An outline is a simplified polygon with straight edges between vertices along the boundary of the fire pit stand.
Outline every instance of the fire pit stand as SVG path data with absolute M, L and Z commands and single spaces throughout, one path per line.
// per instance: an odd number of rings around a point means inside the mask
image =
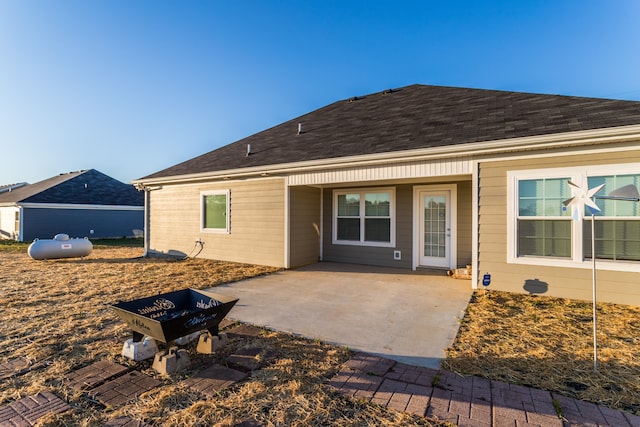
M 138 360 L 143 360 L 154 356 L 157 350 L 128 351 L 125 355 L 125 349 L 127 345 L 135 347 L 146 346 L 150 347 L 146 336 L 166 344 L 172 341 L 199 331 L 208 330 L 208 337 L 219 338 L 219 324 L 239 299 L 208 291 L 188 288 L 183 290 L 176 291 L 119 303 L 111 307 L 128 326 L 132 329 L 133 339 L 126 343 L 123 349 L 123 355 Z

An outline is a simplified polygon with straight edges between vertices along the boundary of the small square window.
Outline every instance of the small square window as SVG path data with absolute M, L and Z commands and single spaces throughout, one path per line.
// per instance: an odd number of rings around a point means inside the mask
M 230 211 L 229 202 L 229 198 L 230 194 L 228 190 L 223 191 L 207 192 L 201 194 L 202 200 L 202 214 L 201 227 L 203 231 L 219 232 L 224 233 L 229 233 L 230 228 L 229 215 Z

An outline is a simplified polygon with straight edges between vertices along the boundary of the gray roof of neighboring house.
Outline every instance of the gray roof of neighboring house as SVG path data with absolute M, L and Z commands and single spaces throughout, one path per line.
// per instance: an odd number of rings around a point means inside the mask
M 15 203 L 52 203 L 75 204 L 138 206 L 144 206 L 144 195 L 129 184 L 125 184 L 94 169 L 61 174 L 39 182 L 23 186 L 0 194 L 0 204 Z
M 29 184 L 26 182 L 20 182 L 22 183 L 17 183 L 5 185 L 0 185 L 0 193 L 6 192 L 8 191 L 12 191 L 18 188 Z
M 418 85 L 406 87 L 339 101 L 207 153 L 147 176 L 140 180 L 252 167 L 426 148 L 540 135 L 640 124 L 640 102 L 477 89 Z M 246 156 L 248 143 L 251 147 L 251 154 Z M 298 124 L 302 124 L 302 133 L 298 135 Z

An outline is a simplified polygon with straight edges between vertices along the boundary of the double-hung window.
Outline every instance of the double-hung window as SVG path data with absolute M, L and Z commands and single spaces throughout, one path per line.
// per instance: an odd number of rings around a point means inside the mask
M 395 246 L 395 190 L 391 188 L 376 189 L 340 190 L 334 191 L 333 244 L 344 244 L 370 246 L 381 246 L 386 247 Z
M 206 232 L 221 233 L 229 234 L 230 230 L 230 190 L 217 190 L 215 191 L 201 192 L 201 230 Z
M 571 257 L 571 240 L 572 228 L 570 211 L 563 209 L 562 202 L 571 196 L 567 178 L 539 178 L 518 180 L 517 249 L 518 256 L 528 256 Z
M 601 210 L 593 213 L 595 220 L 595 250 L 596 259 L 602 259 L 618 261 L 640 261 L 640 203 L 623 200 L 598 199 L 596 194 L 596 203 Z M 606 185 L 600 193 L 607 194 L 614 190 L 630 185 L 640 188 L 640 174 L 623 174 L 619 175 L 588 176 L 588 187 L 593 188 L 602 184 Z M 592 256 L 591 243 L 591 211 L 584 213 L 583 230 L 583 257 L 590 260 Z
M 609 193 L 631 184 L 640 190 L 640 164 L 624 164 L 619 165 L 572 167 L 557 169 L 514 171 L 508 173 L 508 262 L 515 263 L 566 266 L 588 266 L 591 259 L 591 220 L 595 218 L 595 252 L 597 260 L 602 260 L 600 268 L 640 271 L 640 203 L 635 201 L 607 199 Z M 593 199 L 601 211 L 593 211 L 587 206 L 576 204 L 565 207 L 562 202 L 578 194 L 572 192 L 569 180 L 582 189 L 592 189 L 604 183 L 603 188 Z

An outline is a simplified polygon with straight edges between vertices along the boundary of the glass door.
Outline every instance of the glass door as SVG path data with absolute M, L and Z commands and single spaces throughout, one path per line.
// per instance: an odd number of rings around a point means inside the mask
M 451 207 L 450 203 L 451 193 L 447 190 L 441 191 L 421 191 L 419 196 L 421 205 L 419 210 L 420 214 L 419 225 L 420 223 L 420 265 L 430 267 L 439 267 L 450 268 L 451 238 Z

